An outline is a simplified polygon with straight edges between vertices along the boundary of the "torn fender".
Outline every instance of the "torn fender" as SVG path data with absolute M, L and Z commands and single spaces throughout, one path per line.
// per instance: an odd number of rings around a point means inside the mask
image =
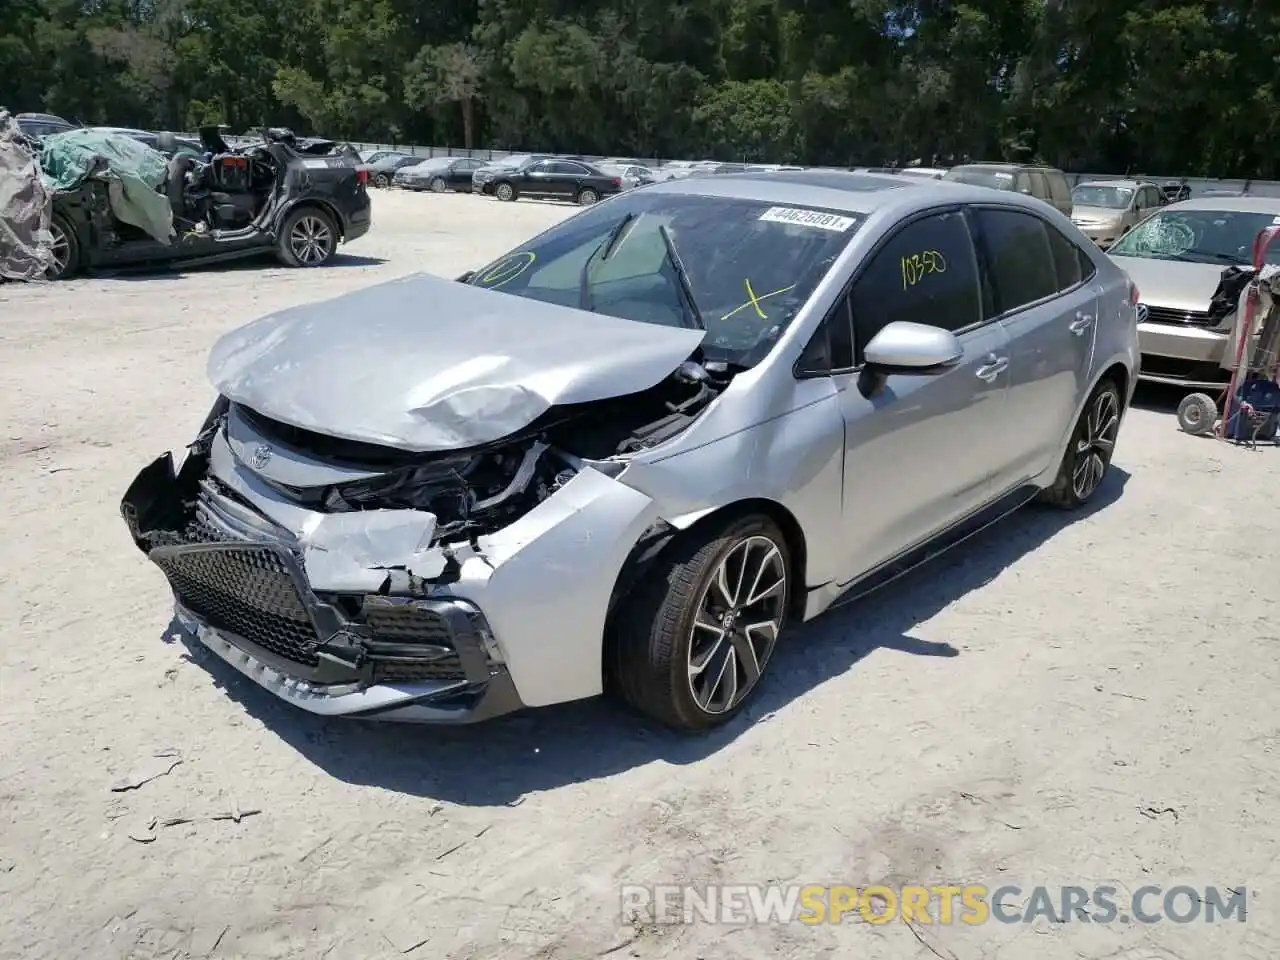
M 418 452 L 466 448 L 497 441 L 527 426 L 553 406 L 589 402 L 641 392 L 658 384 L 692 354 L 706 334 L 702 331 L 641 323 L 488 290 L 426 274 L 418 274 L 264 317 L 224 336 L 215 345 L 206 366 L 209 379 L 221 394 L 272 419 L 331 436 Z

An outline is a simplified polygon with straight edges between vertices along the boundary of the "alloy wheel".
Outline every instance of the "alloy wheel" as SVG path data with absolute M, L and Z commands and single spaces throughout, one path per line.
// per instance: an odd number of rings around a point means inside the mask
M 1076 446 L 1072 477 L 1072 490 L 1078 500 L 1083 501 L 1094 493 L 1101 481 L 1110 461 L 1116 438 L 1120 419 L 1117 396 L 1113 390 L 1103 389 L 1092 402 L 1083 420 Z
M 56 221 L 50 224 L 50 231 L 52 240 L 50 250 L 53 262 L 47 273 L 48 278 L 56 279 L 62 276 L 68 268 L 71 252 L 70 240 L 61 226 Z
M 333 234 L 328 224 L 317 216 L 303 216 L 294 224 L 289 237 L 290 248 L 297 261 L 304 265 L 315 265 L 323 262 L 331 254 L 333 242 Z
M 433 192 L 442 193 L 446 191 L 447 185 L 443 178 L 437 177 L 430 182 L 430 188 Z
M 496 189 L 496 195 L 499 200 L 507 201 L 512 200 L 514 195 L 512 187 L 508 184 L 500 184 Z
M 733 709 L 754 688 L 772 653 L 784 619 L 787 591 L 786 566 L 781 550 L 769 537 L 753 536 L 742 540 L 725 554 L 707 584 L 697 606 L 689 642 L 688 677 L 690 691 L 697 707 L 708 714 L 721 714 Z
M 597 192 L 589 188 L 581 191 L 579 195 L 579 203 L 583 205 L 591 205 L 598 201 L 599 198 Z

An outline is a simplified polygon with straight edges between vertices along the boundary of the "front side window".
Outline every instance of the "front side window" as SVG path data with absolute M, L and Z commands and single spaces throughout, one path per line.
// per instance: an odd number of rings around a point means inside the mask
M 1268 213 L 1196 209 L 1170 210 L 1166 209 L 1147 218 L 1108 250 L 1109 255 L 1222 265 L 1250 265 L 1254 240 L 1260 231 L 1272 225 L 1276 215 Z
M 876 252 L 852 288 L 850 297 L 855 331 L 856 362 L 861 363 L 866 344 L 887 324 L 898 321 L 921 323 L 956 332 L 981 320 L 981 302 L 975 253 L 964 215 L 956 211 L 931 215 L 912 222 L 897 232 Z
M 1092 184 L 1077 186 L 1072 194 L 1073 204 L 1078 207 L 1089 207 L 1109 209 L 1120 211 L 1128 209 L 1135 193 L 1132 188 Z
M 784 207 L 749 199 L 705 197 L 638 191 L 624 194 L 561 223 L 472 275 L 468 283 L 516 295 L 648 323 L 707 328 L 704 349 L 709 357 L 748 367 L 758 363 L 771 349 L 865 219 L 861 214 L 810 208 Z M 687 291 L 675 263 L 682 263 L 688 283 Z
M 998 314 L 1005 314 L 1055 294 L 1059 288 L 1058 271 L 1046 227 L 1041 219 L 1031 214 L 1012 210 L 978 209 L 976 217 L 982 236 L 995 299 L 995 309 Z

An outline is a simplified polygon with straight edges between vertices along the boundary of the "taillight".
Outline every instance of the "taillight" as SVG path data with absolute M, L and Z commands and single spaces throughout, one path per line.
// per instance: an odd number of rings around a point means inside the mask
M 621 186 L 621 178 L 614 178 L 612 181 L 612 186 L 617 187 Z
M 367 184 L 369 176 L 367 169 L 358 169 L 357 172 L 358 183 L 363 184 Z

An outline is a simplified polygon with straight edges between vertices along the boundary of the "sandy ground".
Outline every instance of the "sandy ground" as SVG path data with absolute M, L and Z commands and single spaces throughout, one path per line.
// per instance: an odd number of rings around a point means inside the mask
M 608 703 L 571 704 L 459 731 L 322 721 L 283 705 L 173 635 L 164 578 L 135 551 L 116 512 L 120 495 L 141 464 L 188 441 L 213 399 L 202 366 L 214 337 L 259 314 L 424 269 L 453 277 L 572 212 L 563 206 L 379 193 L 373 230 L 330 268 L 314 272 L 255 265 L 143 277 L 82 279 L 45 287 L 0 286 L 0 480 L 6 501 L 0 550 L 0 958 L 222 957 L 375 960 L 384 956 L 506 958 L 945 958 L 949 960 L 1136 960 L 1208 958 L 1272 960 L 1280 951 L 1275 892 L 1280 883 L 1280 721 L 1276 717 L 1277 575 L 1267 559 L 1280 536 L 1276 450 L 1249 452 L 1179 434 L 1166 395 L 1144 395 L 1123 430 L 1115 468 L 1095 510 L 1071 519 L 1030 509 L 889 590 L 797 630 L 779 653 L 754 711 L 724 732 L 692 741 L 657 731 Z M 1248 886 L 1247 923 L 902 925 L 650 926 L 622 921 L 618 887 L 627 883 L 935 883 Z M 165 772 L 136 790 L 112 791 L 134 771 Z

